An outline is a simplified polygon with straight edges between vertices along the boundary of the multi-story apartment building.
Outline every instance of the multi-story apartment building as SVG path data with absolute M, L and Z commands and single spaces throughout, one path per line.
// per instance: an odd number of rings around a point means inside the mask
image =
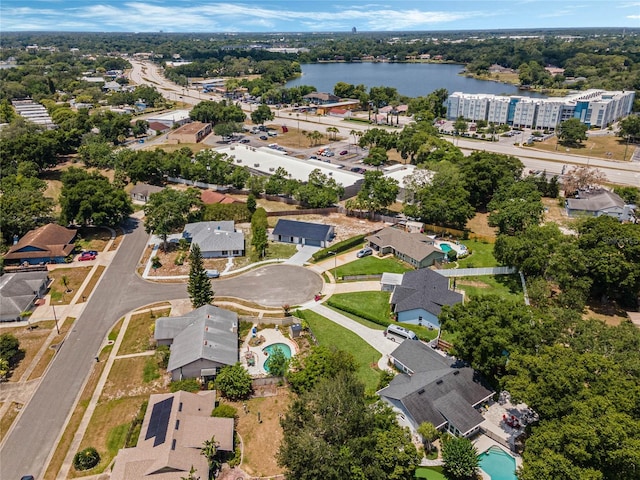
M 452 120 L 461 117 L 473 121 L 484 120 L 498 124 L 508 124 L 516 127 L 554 130 L 560 123 L 571 118 L 577 118 L 590 127 L 603 127 L 631 113 L 635 92 L 631 91 L 608 91 L 592 89 L 559 98 L 546 98 L 515 96 L 501 96 L 489 94 L 466 94 L 458 91 L 450 95 L 447 101 L 447 117 Z

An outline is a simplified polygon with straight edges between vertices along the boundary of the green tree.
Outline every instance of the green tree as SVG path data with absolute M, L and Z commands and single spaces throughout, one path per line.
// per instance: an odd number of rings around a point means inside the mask
M 211 282 L 208 278 L 204 266 L 200 246 L 197 244 L 192 244 L 189 259 L 190 267 L 189 278 L 187 287 L 187 291 L 191 300 L 192 306 L 195 309 L 212 303 L 214 295 L 212 288 Z
M 385 177 L 381 171 L 367 171 L 364 175 L 364 180 L 360 190 L 357 195 L 358 200 L 360 205 L 373 213 L 386 208 L 395 202 L 398 195 L 399 189 L 398 182 L 394 179 Z
M 431 422 L 423 422 L 417 427 L 417 432 L 422 438 L 426 446 L 427 452 L 431 453 L 433 446 L 433 442 L 439 438 L 440 432 L 436 428 Z
M 181 477 L 181 480 L 200 480 L 200 477 L 196 475 L 196 470 L 192 465 L 188 474 L 186 477 Z
M 274 119 L 274 115 L 269 106 L 265 104 L 260 104 L 251 114 L 251 119 L 254 124 L 259 124 L 263 125 L 266 121 L 270 121 Z
M 257 204 L 255 195 L 252 193 L 250 193 L 247 198 L 246 204 L 247 208 L 251 214 L 253 214 L 257 208 Z
M 468 131 L 468 122 L 462 117 L 458 117 L 460 118 L 457 118 L 453 125 L 454 130 L 457 135 L 462 135 Z
M 0 231 L 4 239 L 12 240 L 15 235 L 19 237 L 40 225 L 48 223 L 53 220 L 53 199 L 44 196 L 46 185 L 45 181 L 32 177 L 26 177 L 22 175 L 6 175 L 0 181 L 0 209 L 2 213 L 0 217 Z
M 234 401 L 245 399 L 251 394 L 252 388 L 251 377 L 245 368 L 238 362 L 231 366 L 226 366 L 221 369 L 215 381 L 216 387 L 224 397 Z
M 443 470 L 445 475 L 448 480 L 475 480 L 477 476 L 478 464 L 478 453 L 471 441 L 465 438 L 455 437 L 450 437 L 443 441 L 442 451 L 443 463 Z
M 632 187 L 614 187 L 614 193 L 618 194 L 623 200 L 625 204 L 629 204 L 638 205 L 640 202 L 640 188 Z
M 289 361 L 286 357 L 283 350 L 279 346 L 274 347 L 264 365 L 268 368 L 270 374 L 277 377 L 284 376 L 288 369 Z
M 350 353 L 322 346 L 314 346 L 306 356 L 302 356 L 298 355 L 292 358 L 290 368 L 286 376 L 294 392 L 299 393 L 311 390 L 320 380 L 335 377 L 340 371 L 349 372 L 355 372 L 357 368 L 355 358 Z
M 388 157 L 387 152 L 384 148 L 380 147 L 374 147 L 369 150 L 368 155 L 363 159 L 363 163 L 367 164 L 372 166 L 379 167 L 383 165 L 388 161 Z
M 620 129 L 618 135 L 623 138 L 626 138 L 636 143 L 640 137 L 640 115 L 630 115 L 624 119 L 619 122 Z
M 498 227 L 500 234 L 507 234 L 512 235 L 525 230 L 531 226 L 539 224 L 542 219 L 544 212 L 544 206 L 541 201 L 541 194 L 533 182 L 525 180 L 505 185 L 496 191 L 494 196 L 487 206 L 491 213 L 488 218 L 490 226 Z
M 577 118 L 572 118 L 561 123 L 558 127 L 557 135 L 562 144 L 570 146 L 577 146 L 587 139 L 586 133 L 589 128 Z
M 219 461 L 217 459 L 218 449 L 218 445 L 215 440 L 215 436 L 212 436 L 210 440 L 204 440 L 201 450 L 201 454 L 206 457 L 209 467 L 210 472 L 216 470 L 219 465 Z
M 63 186 L 60 195 L 61 217 L 64 223 L 75 222 L 81 224 L 114 226 L 118 224 L 131 214 L 133 210 L 130 198 L 123 190 L 111 184 L 107 178 L 97 173 L 91 173 L 75 168 L 71 168 L 62 174 L 62 182 Z
M 145 216 L 145 230 L 149 233 L 154 233 L 162 238 L 165 251 L 167 247 L 167 238 L 169 234 L 181 230 L 190 219 L 193 218 L 195 208 L 201 205 L 200 195 L 198 190 L 190 188 L 185 191 L 180 191 L 169 188 L 167 188 L 159 192 L 151 194 L 147 203 L 144 208 Z
M 7 361 L 10 367 L 14 365 L 19 356 L 21 355 L 20 344 L 19 340 L 11 334 L 5 333 L 0 335 L 0 359 L 3 359 Z
M 294 197 L 305 205 L 311 208 L 321 208 L 336 204 L 344 193 L 344 187 L 336 182 L 335 179 L 321 172 L 320 169 L 315 169 L 309 174 L 308 181 L 304 184 L 299 186 L 294 193 Z

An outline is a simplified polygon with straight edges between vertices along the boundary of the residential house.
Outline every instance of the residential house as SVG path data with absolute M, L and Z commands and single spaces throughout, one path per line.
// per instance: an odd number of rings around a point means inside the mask
M 244 234 L 235 230 L 234 221 L 212 221 L 210 222 L 200 222 L 187 224 L 183 231 L 183 237 L 191 242 L 191 244 L 198 244 L 201 250 L 203 258 L 212 258 L 242 256 L 245 254 L 245 243 Z
M 434 240 L 420 233 L 408 233 L 392 227 L 387 227 L 365 238 L 369 246 L 381 255 L 392 254 L 396 257 L 418 269 L 430 266 L 437 262 L 444 260 L 445 256 L 444 252 L 435 246 Z
M 164 317 L 156 320 L 154 337 L 159 345 L 170 345 L 170 359 L 167 369 L 174 381 L 189 378 L 201 378 L 205 380 L 215 377 L 221 367 L 235 364 L 239 360 L 238 339 L 238 319 L 236 313 L 210 305 L 205 305 L 181 317 Z
M 403 273 L 401 284 L 395 286 L 390 300 L 392 313 L 394 313 L 398 322 L 415 324 L 438 328 L 440 324 L 438 317 L 444 305 L 451 306 L 462 302 L 463 298 L 462 294 L 449 290 L 449 279 L 434 271 L 429 269 L 421 269 Z
M 419 341 L 404 341 L 390 354 L 390 361 L 403 373 L 396 375 L 389 385 L 378 392 L 381 398 L 403 417 L 414 432 L 422 422 L 430 422 L 438 429 L 458 436 L 469 437 L 478 432 L 484 419 L 477 408 L 492 397 L 494 393 L 473 369 L 438 353 L 429 346 Z
M 17 321 L 22 319 L 21 313 L 31 310 L 34 306 L 36 301 L 44 296 L 50 282 L 47 271 L 37 271 L 33 272 L 28 272 L 6 273 L 0 277 L 0 322 Z
M 201 201 L 206 205 L 213 204 L 224 204 L 241 203 L 234 198 L 220 192 L 212 190 L 202 190 L 200 197 Z
M 234 418 L 210 417 L 216 403 L 216 391 L 203 391 L 196 393 L 179 391 L 174 393 L 150 395 L 149 401 L 136 446 L 119 450 L 110 476 L 111 480 L 142 480 L 147 478 L 155 480 L 180 480 L 187 477 L 193 466 L 198 478 L 210 478 L 208 461 L 201 451 L 205 441 L 209 441 L 213 438 L 219 451 L 231 452 L 234 448 Z
M 327 247 L 334 236 L 334 227 L 329 225 L 298 221 L 283 219 L 279 219 L 273 231 L 271 236 L 274 241 L 322 247 Z
M 65 258 L 72 254 L 75 247 L 73 241 L 76 235 L 76 231 L 51 223 L 30 231 L 10 247 L 4 259 L 7 264 L 14 263 L 26 263 L 34 265 L 48 263 L 64 263 Z
M 597 217 L 605 215 L 615 218 L 621 221 L 635 221 L 635 205 L 627 205 L 621 197 L 614 192 L 604 189 L 597 189 L 593 190 L 580 190 L 575 198 L 569 198 L 565 200 L 566 213 L 571 217 L 586 216 L 593 216 Z
M 144 203 L 148 202 L 151 194 L 160 192 L 165 188 L 145 183 L 136 183 L 136 184 L 129 194 L 134 202 L 139 202 Z

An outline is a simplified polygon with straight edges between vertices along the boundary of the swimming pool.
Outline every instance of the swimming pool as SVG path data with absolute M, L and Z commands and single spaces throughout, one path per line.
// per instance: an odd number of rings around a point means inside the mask
M 451 246 L 447 245 L 449 244 L 441 243 L 439 246 L 440 249 L 445 253 L 447 253 L 452 250 Z
M 283 351 L 284 355 L 287 359 L 290 359 L 292 355 L 290 346 L 286 344 L 282 343 L 276 343 L 269 345 L 263 349 L 264 354 L 270 356 L 273 352 L 274 348 L 279 347 Z M 264 367 L 267 372 L 269 372 L 268 357 L 265 362 Z
M 516 463 L 513 457 L 497 446 L 493 446 L 478 456 L 480 468 L 490 476 L 492 480 L 517 480 L 517 476 L 515 475 L 516 467 Z

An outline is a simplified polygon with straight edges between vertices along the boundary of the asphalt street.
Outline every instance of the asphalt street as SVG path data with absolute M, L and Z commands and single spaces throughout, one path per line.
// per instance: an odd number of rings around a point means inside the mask
M 127 312 L 142 306 L 160 301 L 186 297 L 186 286 L 182 284 L 156 284 L 144 281 L 136 275 L 132 267 L 138 263 L 148 238 L 140 221 L 132 219 L 128 222 L 126 234 L 118 251 L 87 304 L 82 315 L 78 318 L 31 400 L 24 408 L 0 449 L 0 479 L 16 480 L 27 474 L 34 475 L 37 479 L 42 477 L 47 460 L 83 386 L 95 362 L 95 358 L 113 325 Z
M 252 270 L 240 276 L 227 279 L 216 279 L 212 281 L 215 297 L 228 296 L 237 297 L 263 305 L 280 307 L 284 304 L 299 305 L 312 299 L 314 295 L 322 290 L 323 283 L 321 278 L 316 272 L 296 266 L 282 265 L 271 265 Z

